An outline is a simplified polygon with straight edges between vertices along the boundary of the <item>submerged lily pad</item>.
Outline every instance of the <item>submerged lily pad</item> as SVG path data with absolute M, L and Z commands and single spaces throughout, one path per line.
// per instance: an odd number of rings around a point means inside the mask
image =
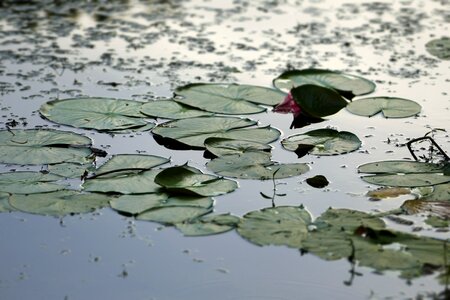
M 175 101 L 210 112 L 226 114 L 250 114 L 262 112 L 266 110 L 265 108 L 256 104 L 272 105 L 276 105 L 286 94 L 274 89 L 256 86 L 232 84 L 208 84 L 200 83 L 198 84 L 190 84 L 182 87 L 178 87 L 175 92 Z
M 299 163 L 281 164 L 271 161 L 269 153 L 261 152 L 248 152 L 241 154 L 236 154 L 221 156 L 207 163 L 208 168 L 215 173 L 224 176 L 245 179 L 257 179 L 261 180 L 287 178 L 288 177 L 297 176 L 306 173 L 309 169 L 308 165 L 304 163 Z
M 359 99 L 352 102 L 347 105 L 347 110 L 354 114 L 369 117 L 371 117 L 381 112 L 385 118 L 404 118 L 413 116 L 418 114 L 421 110 L 421 106 L 416 102 L 411 100 L 399 98 L 387 97 L 373 97 L 369 98 Z
M 317 129 L 301 134 L 293 135 L 281 141 L 283 146 L 286 150 L 293 151 L 299 154 L 305 154 L 304 148 L 307 147 L 309 154 L 318 155 L 332 155 L 343 154 L 357 150 L 361 146 L 361 142 L 357 136 L 350 132 L 344 131 L 339 131 L 332 129 Z
M 229 117 L 200 117 L 196 118 L 192 118 L 172 121 L 161 124 L 152 129 L 152 133 L 162 138 L 170 139 L 195 149 L 205 149 L 204 143 L 207 138 L 213 137 L 226 138 L 240 140 L 251 141 L 261 143 L 269 143 L 277 140 L 281 133 L 276 129 L 269 127 L 250 127 L 257 124 L 257 122 L 249 119 Z
M 95 210 L 109 205 L 110 197 L 102 194 L 86 193 L 81 193 L 77 191 L 69 190 L 63 190 L 49 193 L 29 194 L 30 195 L 15 194 L 11 195 L 9 199 L 11 206 L 18 210 L 25 212 L 36 214 L 55 216 L 63 216 L 68 214 L 85 213 L 91 212 Z
M 144 103 L 141 108 L 141 112 L 146 115 L 157 118 L 172 119 L 180 119 L 196 117 L 203 116 L 210 116 L 214 114 L 212 113 L 197 109 L 172 100 L 160 100 Z
M 89 147 L 91 146 L 91 139 L 85 136 L 76 133 L 45 129 L 31 129 L 29 130 L 0 130 L 0 163 L 19 164 L 52 164 L 65 162 L 82 163 L 90 162 L 92 151 Z
M 24 194 L 41 193 L 61 190 L 66 188 L 66 185 L 54 183 L 57 181 L 63 179 L 63 178 L 57 175 L 51 174 L 44 174 L 39 172 L 25 171 L 16 172 L 0 173 L 0 192 L 14 193 L 19 194 Z
M 145 120 L 146 116 L 140 112 L 143 103 L 135 101 L 129 100 L 105 98 L 75 98 L 73 99 L 66 99 L 49 101 L 41 106 L 40 111 L 41 115 L 47 119 L 56 123 L 82 128 L 91 129 L 95 129 L 99 131 L 119 131 L 144 128 L 148 129 L 149 122 Z
M 155 177 L 155 182 L 170 192 L 202 196 L 216 196 L 232 192 L 238 187 L 237 183 L 234 181 L 222 178 L 212 175 L 202 174 L 199 170 L 186 166 L 177 166 L 164 169 Z
M 251 152 L 270 152 L 272 148 L 270 145 L 266 144 L 249 141 L 221 138 L 216 138 L 212 137 L 205 140 L 205 145 L 206 149 L 211 153 L 216 156 L 221 156 L 233 154 L 241 154 Z
M 300 207 L 283 206 L 274 208 L 266 208 L 259 211 L 253 211 L 244 215 L 237 229 L 238 233 L 244 238 L 253 243 L 261 246 L 266 245 L 283 245 L 295 248 L 302 248 L 302 243 L 308 233 L 308 226 L 311 221 L 311 216 L 308 211 Z
M 186 236 L 202 236 L 223 233 L 231 230 L 237 227 L 240 221 L 239 217 L 228 214 L 222 214 L 220 215 L 207 215 L 200 218 L 196 219 L 191 222 L 180 223 L 176 224 L 176 228 L 182 232 Z
M 417 187 L 435 185 L 450 182 L 450 176 L 443 175 L 443 167 L 439 165 L 430 163 L 411 161 L 384 161 L 368 163 L 358 167 L 358 173 L 368 173 L 375 174 L 360 177 L 366 182 L 378 185 L 400 187 Z
M 288 91 L 295 87 L 307 84 L 320 86 L 333 89 L 346 98 L 351 99 L 355 96 L 367 94 L 373 92 L 375 88 L 375 84 L 372 82 L 364 78 L 336 71 L 325 70 L 321 69 L 305 69 L 303 70 L 291 70 L 285 72 L 278 77 L 274 79 L 273 84 L 278 88 L 285 91 Z
M 426 48 L 429 53 L 443 60 L 450 60 L 450 38 L 448 37 L 441 37 L 443 38 L 434 39 L 430 41 L 426 44 Z

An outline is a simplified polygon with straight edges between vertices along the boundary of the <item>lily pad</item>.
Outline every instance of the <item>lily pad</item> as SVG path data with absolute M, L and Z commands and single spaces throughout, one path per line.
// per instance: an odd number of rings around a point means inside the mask
M 425 223 L 435 228 L 446 228 L 450 227 L 450 223 L 449 218 L 445 219 L 446 218 L 442 218 L 435 216 L 429 216 L 425 221 Z
M 359 99 L 352 102 L 347 105 L 347 110 L 352 113 L 358 115 L 362 116 L 371 117 L 381 112 L 385 118 L 404 118 L 413 116 L 418 114 L 421 110 L 421 106 L 416 102 L 411 100 L 399 98 L 387 97 L 372 97 L 370 98 Z
M 49 165 L 48 167 L 48 171 L 52 174 L 53 174 L 66 178 L 70 178 L 74 179 L 76 178 L 80 178 L 84 176 L 89 172 L 91 172 L 95 170 L 95 168 L 93 164 L 83 164 L 65 163 L 61 163 L 59 164 Z
M 14 193 L 19 194 L 24 194 L 41 193 L 61 190 L 66 188 L 66 185 L 54 183 L 57 181 L 63 179 L 63 178 L 57 175 L 51 174 L 44 174 L 39 172 L 25 171 L 16 172 L 0 173 L 0 192 Z
M 401 208 L 408 214 L 426 213 L 441 217 L 441 218 L 450 219 L 450 201 L 429 201 L 418 199 L 413 200 L 408 200 L 403 203 Z
M 153 155 L 135 154 L 118 154 L 112 156 L 109 160 L 100 167 L 95 172 L 97 176 L 120 171 L 139 171 L 148 170 L 155 167 L 166 163 L 170 161 L 169 159 L 162 157 Z M 117 174 L 113 174 L 113 176 L 117 176 Z
M 306 69 L 302 70 L 291 70 L 285 72 L 278 77 L 274 79 L 273 84 L 278 88 L 286 92 L 295 87 L 307 84 L 320 86 L 333 89 L 346 98 L 351 99 L 355 96 L 367 94 L 373 92 L 375 88 L 375 84 L 372 82 L 364 78 L 336 71 L 325 70 L 321 69 Z
M 203 116 L 210 116 L 214 114 L 212 113 L 197 109 L 172 100 L 160 100 L 144 103 L 141 108 L 141 112 L 146 115 L 157 118 L 172 119 L 180 119 L 196 117 Z
M 9 199 L 9 203 L 16 209 L 24 212 L 36 214 L 55 216 L 62 216 L 70 214 L 85 213 L 91 212 L 95 210 L 109 205 L 110 196 L 92 193 L 81 193 L 77 191 L 69 190 L 63 190 L 49 193 L 29 194 L 30 195 L 12 194 Z
M 448 183 L 433 186 L 433 191 L 429 194 L 428 194 L 421 198 L 421 200 L 434 201 L 450 201 L 450 182 Z
M 273 208 L 267 208 L 257 211 L 253 211 L 248 213 L 244 216 L 239 224 L 237 231 L 242 237 L 255 244 L 260 246 L 269 245 L 283 245 L 295 248 L 302 248 L 302 243 L 308 233 L 308 226 L 311 221 L 311 216 L 308 211 L 301 207 L 284 206 Z
M 64 162 L 85 163 L 90 162 L 92 151 L 89 147 L 91 146 L 91 139 L 85 136 L 74 133 L 55 130 L 33 129 L 28 130 L 0 130 L 0 163 L 17 164 L 52 164 Z
M 49 101 L 41 106 L 40 111 L 41 115 L 47 119 L 56 123 L 82 128 L 93 129 L 100 131 L 119 131 L 143 128 L 148 129 L 149 122 L 145 120 L 146 116 L 140 112 L 143 103 L 135 101 L 129 100 L 105 98 L 76 98 L 72 99 L 66 99 Z
M 411 161 L 395 161 L 386 161 L 374 162 L 362 165 L 358 169 L 358 173 L 370 173 L 375 175 L 362 176 L 362 179 L 367 182 L 378 185 L 400 187 L 417 187 L 435 185 L 450 182 L 450 176 L 443 175 L 443 167 L 439 165 L 430 163 Z
M 190 206 L 174 206 L 170 207 L 162 207 L 149 210 L 137 215 L 136 219 L 139 220 L 151 221 L 160 223 L 173 225 L 178 223 L 187 222 L 195 219 L 212 212 L 211 208 L 196 207 Z
M 15 211 L 15 210 L 9 203 L 9 198 L 10 194 L 8 193 L 0 192 L 0 212 L 8 212 Z
M 441 37 L 443 38 L 434 39 L 430 41 L 425 45 L 428 52 L 434 56 L 438 57 L 439 59 L 446 60 L 450 60 L 450 38 L 448 37 Z
M 176 224 L 176 228 L 182 232 L 186 236 L 201 236 L 224 233 L 231 230 L 237 227 L 240 221 L 239 217 L 228 214 L 223 214 L 221 215 L 207 215 L 203 217 L 196 219 L 191 222 L 180 223 Z
M 245 179 L 257 179 L 261 180 L 287 178 L 300 175 L 306 173 L 309 169 L 308 165 L 304 163 L 297 163 L 281 164 L 271 161 L 269 153 L 261 152 L 246 152 L 248 153 L 227 155 L 216 158 L 207 163 L 207 167 L 215 173 L 224 176 Z
M 272 105 L 276 105 L 286 94 L 274 89 L 256 86 L 233 84 L 211 84 L 199 83 L 197 84 L 190 84 L 182 87 L 178 87 L 175 91 L 175 101 L 210 112 L 226 114 L 252 114 L 265 111 L 267 109 L 257 104 Z
M 202 196 L 216 196 L 232 192 L 238 187 L 237 183 L 234 181 L 222 178 L 212 175 L 202 174 L 200 171 L 188 166 L 177 166 L 164 169 L 155 177 L 155 182 L 166 189 L 168 191 L 172 193 L 188 194 Z
M 305 154 L 304 148 L 307 147 L 309 154 L 318 155 L 332 155 L 343 154 L 357 150 L 361 146 L 361 142 L 357 136 L 350 132 L 344 131 L 339 131 L 332 129 L 317 129 L 301 134 L 293 135 L 281 141 L 283 146 L 286 150 L 293 151 L 299 154 Z
M 250 127 L 257 124 L 257 122 L 249 119 L 229 117 L 199 117 L 197 118 L 192 118 L 172 121 L 161 124 L 157 126 L 152 130 L 153 134 L 163 138 L 174 140 L 180 143 L 195 149 L 205 149 L 204 143 L 207 138 L 216 137 L 257 142 L 260 143 L 269 143 L 277 140 L 281 133 L 276 129 L 269 127 Z
M 270 145 L 255 142 L 239 140 L 230 139 L 222 138 L 216 138 L 212 137 L 205 140 L 205 146 L 208 151 L 214 155 L 218 157 L 226 155 L 235 154 L 241 154 L 251 152 L 270 152 L 272 148 Z

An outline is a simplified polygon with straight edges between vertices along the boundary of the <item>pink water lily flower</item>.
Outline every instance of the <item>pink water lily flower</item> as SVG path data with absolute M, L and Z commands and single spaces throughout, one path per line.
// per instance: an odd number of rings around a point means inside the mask
M 273 111 L 275 112 L 282 113 L 292 113 L 294 114 L 294 118 L 298 116 L 300 114 L 301 110 L 300 106 L 297 104 L 293 97 L 291 93 L 289 91 L 289 94 L 284 98 L 283 102 L 282 102 L 275 107 Z

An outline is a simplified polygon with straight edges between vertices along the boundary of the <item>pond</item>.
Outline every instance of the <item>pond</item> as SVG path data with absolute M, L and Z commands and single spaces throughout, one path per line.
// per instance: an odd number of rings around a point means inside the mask
M 402 189 L 387 190 L 391 197 L 367 193 L 385 186 L 400 186 L 398 177 L 406 174 L 399 161 L 415 162 L 406 142 L 428 135 L 445 151 L 449 150 L 450 70 L 449 56 L 450 8 L 449 1 L 390 1 L 272 0 L 250 1 L 173 0 L 71 1 L 1 1 L 0 5 L 0 103 L 1 114 L 0 234 L 1 238 L 0 299 L 422 299 L 446 299 L 449 295 L 449 192 L 448 165 L 429 164 L 413 178 L 417 184 L 404 183 Z M 287 95 L 273 86 L 297 70 L 332 70 L 339 85 L 329 86 L 330 75 L 317 74 L 307 79 L 314 99 L 311 103 L 291 91 L 305 113 L 325 120 L 302 127 L 291 126 L 294 114 L 276 113 L 273 107 Z M 203 144 L 179 138 L 180 131 L 195 137 L 207 130 L 242 141 L 236 147 L 258 149 L 238 156 L 220 156 L 234 147 L 233 140 L 209 139 L 207 153 Z M 169 102 L 176 92 L 178 101 L 198 106 L 204 111 L 186 109 L 182 112 L 207 115 L 171 121 L 171 110 L 161 107 L 153 119 L 154 103 Z M 370 117 L 359 115 L 373 105 L 386 107 L 385 99 L 361 104 L 364 97 L 385 97 L 411 100 L 385 110 L 385 114 L 411 111 L 405 118 L 386 118 L 380 113 Z M 359 78 L 377 86 L 369 95 L 362 91 L 349 103 L 338 92 L 343 80 Z M 269 92 L 272 103 L 242 101 L 233 116 L 222 114 L 219 109 L 230 110 L 239 98 L 219 95 L 235 88 L 234 94 L 256 94 L 259 102 Z M 307 144 L 301 135 L 318 129 L 320 138 L 332 136 L 330 149 L 341 155 L 322 155 L 328 146 Z M 321 115 L 330 105 L 315 108 L 317 89 L 324 89 L 338 100 L 336 111 Z M 370 162 L 395 161 L 394 166 L 379 164 L 395 173 L 394 177 L 365 179 L 360 177 L 375 173 Z M 352 149 L 346 149 L 336 135 L 345 131 Z M 235 101 L 220 108 L 210 106 L 213 98 L 218 104 L 228 97 Z M 313 188 L 310 178 L 322 174 L 327 179 Z M 212 97 L 198 104 L 205 88 Z M 421 155 L 443 158 L 422 148 Z M 420 197 L 431 201 L 407 202 Z M 238 129 L 229 135 L 231 123 Z M 129 206 L 129 200 L 144 202 Z M 42 147 L 47 140 L 54 148 Z M 250 111 L 241 112 L 243 102 Z M 65 136 L 48 137 L 62 131 Z M 206 232 L 214 235 L 188 236 Z M 287 78 L 288 85 L 299 79 Z

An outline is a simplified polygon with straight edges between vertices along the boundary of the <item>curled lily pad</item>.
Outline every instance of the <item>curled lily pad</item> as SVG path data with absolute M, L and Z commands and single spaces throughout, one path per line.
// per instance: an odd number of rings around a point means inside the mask
M 197 149 L 205 149 L 204 143 L 207 138 L 214 137 L 226 138 L 239 140 L 252 141 L 262 143 L 269 143 L 277 140 L 281 133 L 276 129 L 269 127 L 251 127 L 257 124 L 257 122 L 249 119 L 229 117 L 200 117 L 196 118 L 192 118 L 172 121 L 161 124 L 157 126 L 152 130 L 153 134 L 166 139 L 174 140 L 184 145 Z
M 299 163 L 281 164 L 271 161 L 269 153 L 261 152 L 248 152 L 241 154 L 235 154 L 222 156 L 214 159 L 207 164 L 208 168 L 215 173 L 224 176 L 245 179 L 257 179 L 261 180 L 287 178 L 288 177 L 297 176 L 306 173 L 309 169 L 308 165 L 303 163 Z
M 430 41 L 426 44 L 426 48 L 429 53 L 443 60 L 450 60 L 450 38 L 448 37 L 441 37 L 443 38 L 434 39 Z
M 336 71 L 325 70 L 321 69 L 305 69 L 303 70 L 291 70 L 285 72 L 278 77 L 274 79 L 273 84 L 278 88 L 285 91 L 288 91 L 295 87 L 307 84 L 320 86 L 333 89 L 346 98 L 351 99 L 355 96 L 367 94 L 373 92 L 375 88 L 375 84 L 372 82 L 364 78 Z
M 175 101 L 210 112 L 226 114 L 250 114 L 262 112 L 266 110 L 265 108 L 256 104 L 275 105 L 286 95 L 280 91 L 268 88 L 248 85 L 228 84 L 210 84 L 200 83 L 198 84 L 190 84 L 182 87 L 178 87 L 175 92 Z
M 153 155 L 135 154 L 118 154 L 112 156 L 109 160 L 96 170 L 96 176 L 108 173 L 112 173 L 122 171 L 126 172 L 129 171 L 140 171 L 147 170 L 166 163 L 170 161 L 169 159 L 162 157 Z M 117 177 L 117 173 L 112 175 Z
M 68 214 L 83 213 L 91 212 L 95 210 L 109 205 L 110 197 L 102 194 L 86 193 L 81 193 L 77 191 L 69 190 L 64 190 L 48 193 L 31 194 L 27 195 L 21 194 L 14 194 L 10 196 L 9 203 L 16 209 L 25 212 L 36 214 L 56 216 L 63 216 Z
M 189 222 L 180 223 L 176 224 L 176 228 L 182 232 L 186 236 L 202 236 L 223 233 L 231 230 L 237 227 L 240 221 L 239 217 L 228 214 L 222 214 L 220 215 L 207 215 Z
M 308 226 L 311 221 L 311 216 L 308 211 L 301 207 L 285 206 L 273 208 L 267 208 L 257 211 L 253 211 L 246 214 L 242 219 L 237 229 L 238 233 L 244 238 L 253 243 L 261 246 L 266 245 L 283 245 L 295 248 L 300 248 L 308 233 Z
M 141 112 L 146 115 L 157 118 L 172 119 L 180 119 L 196 117 L 203 116 L 210 116 L 214 114 L 212 113 L 197 109 L 172 100 L 160 100 L 144 103 L 141 108 Z
M 373 97 L 369 98 L 359 99 L 352 102 L 347 105 L 347 110 L 354 114 L 369 117 L 371 117 L 381 112 L 385 118 L 404 118 L 413 116 L 418 114 L 421 110 L 421 106 L 416 102 L 411 100 L 399 98 L 387 97 Z
M 135 101 L 129 100 L 105 98 L 75 98 L 73 99 L 66 99 L 49 101 L 41 106 L 40 111 L 41 115 L 47 119 L 56 123 L 82 128 L 91 129 L 95 129 L 99 131 L 120 131 L 143 128 L 148 129 L 149 123 L 143 118 L 147 117 L 140 112 L 143 103 Z
M 55 130 L 33 129 L 28 130 L 0 130 L 0 162 L 14 164 L 52 164 L 64 162 L 84 163 L 91 162 L 92 151 L 89 147 L 91 146 L 91 139 L 85 136 L 74 133 Z
M 303 155 L 307 153 L 315 155 L 332 155 L 343 154 L 357 150 L 361 146 L 361 142 L 357 136 L 350 132 L 344 131 L 339 131 L 332 129 L 317 129 L 301 134 L 293 135 L 281 141 L 284 148 L 287 150 L 296 152 L 300 157 L 299 153 Z
M 24 194 L 41 193 L 61 190 L 66 188 L 66 186 L 55 182 L 64 178 L 57 175 L 51 174 L 44 174 L 39 172 L 25 171 L 21 171 L 17 172 L 0 173 L 0 192 L 14 193 L 19 194 Z
M 202 174 L 199 170 L 186 166 L 177 166 L 164 169 L 155 177 L 155 182 L 170 192 L 175 193 L 188 194 L 202 196 L 216 196 L 232 192 L 238 187 L 237 183 L 234 181 L 222 178 L 212 175 Z
M 251 152 L 270 152 L 272 148 L 270 145 L 256 142 L 239 140 L 223 138 L 216 138 L 212 137 L 205 140 L 205 146 L 207 150 L 216 156 L 222 156 L 232 154 L 241 154 Z
M 161 207 L 149 210 L 142 213 L 137 216 L 136 219 L 141 220 L 157 222 L 165 224 L 169 224 L 173 225 L 179 223 L 191 221 L 196 219 L 211 212 L 213 209 L 209 208 L 190 206 L 173 206 L 171 207 Z
M 443 167 L 439 165 L 430 163 L 411 161 L 386 161 L 374 162 L 362 165 L 358 167 L 358 173 L 370 173 L 375 175 L 370 175 L 362 176 L 363 180 L 369 183 L 379 185 L 399 187 L 417 187 L 435 185 L 450 182 L 450 176 L 445 176 L 443 173 Z

